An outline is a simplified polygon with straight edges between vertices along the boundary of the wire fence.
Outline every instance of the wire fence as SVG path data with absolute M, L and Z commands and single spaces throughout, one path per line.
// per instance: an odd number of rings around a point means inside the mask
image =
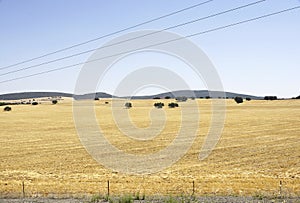
M 296 183 L 292 181 L 286 180 L 285 181 L 279 180 L 275 186 L 270 186 L 270 184 L 261 185 L 260 181 L 255 182 L 251 185 L 246 181 L 240 183 L 241 186 L 229 182 L 221 185 L 219 181 L 213 182 L 209 182 L 186 179 L 186 180 L 177 181 L 167 178 L 159 178 L 155 181 L 142 177 L 138 179 L 131 179 L 127 177 L 107 180 L 62 180 L 41 182 L 37 180 L 28 180 L 24 181 L 18 180 L 4 183 L 0 188 L 0 198 L 89 198 L 95 195 L 99 195 L 103 197 L 108 196 L 120 196 L 129 195 L 143 197 L 168 197 L 172 196 L 177 197 L 188 197 L 208 195 L 223 196 L 245 196 L 268 197 L 287 197 L 285 198 L 299 197 L 300 195 L 299 190 L 297 193 Z

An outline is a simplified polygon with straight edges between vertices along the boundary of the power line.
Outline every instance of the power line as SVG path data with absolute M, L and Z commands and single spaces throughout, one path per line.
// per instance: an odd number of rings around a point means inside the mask
M 255 2 L 244 5 L 227 10 L 217 13 L 213 14 L 203 17 L 172 26 L 165 28 L 164 29 L 152 32 L 142 35 L 124 40 L 98 48 L 88 50 L 74 54 L 56 59 L 48 61 L 38 64 L 26 67 L 0 74 L 0 76 L 2 76 L 22 71 L 34 68 L 63 60 L 81 55 L 98 50 L 106 48 L 124 43 L 130 41 L 141 38 L 159 33 L 164 31 L 169 30 L 180 27 L 195 23 L 197 22 L 211 18 L 229 13 L 235 11 L 248 7 L 256 5 L 264 2 L 267 0 L 260 0 Z
M 122 32 L 130 30 L 134 28 L 140 27 L 140 26 L 148 24 L 165 18 L 172 16 L 185 11 L 198 7 L 211 2 L 215 0 L 207 0 L 207 1 L 196 4 L 179 10 L 172 12 L 168 14 L 164 15 L 158 17 L 129 27 L 107 34 L 101 36 L 96 38 L 79 43 L 71 46 L 67 47 L 42 55 L 29 59 L 13 64 L 3 67 L 0 68 L 0 70 L 8 69 L 9 68 L 19 65 L 36 60 L 42 58 L 58 53 L 74 48 L 80 46 L 99 40 L 110 36 L 118 34 Z
M 205 34 L 216 31 L 221 30 L 239 25 L 259 20 L 265 18 L 277 15 L 288 12 L 293 10 L 300 9 L 300 6 L 290 8 L 286 9 L 280 11 L 267 14 L 257 17 L 248 19 L 248 20 L 241 21 L 223 26 L 196 33 L 182 37 L 167 41 L 156 44 L 151 45 L 137 49 L 112 55 L 107 56 L 100 58 L 88 61 L 75 64 L 58 68 L 33 74 L 28 75 L 15 78 L 2 81 L 0 81 L 0 84 L 8 82 L 22 79 L 44 74 L 61 70 L 67 69 L 88 63 L 101 60 L 112 57 L 125 54 L 144 49 L 151 48 L 151 47 L 160 45 L 165 44 L 183 39 L 188 38 L 194 37 L 200 35 Z

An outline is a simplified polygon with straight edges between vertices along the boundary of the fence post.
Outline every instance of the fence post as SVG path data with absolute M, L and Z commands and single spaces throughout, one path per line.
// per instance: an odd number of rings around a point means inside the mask
M 107 195 L 109 198 L 110 194 L 110 183 L 108 179 L 107 184 Z
M 193 183 L 193 187 L 192 196 L 194 196 L 195 192 L 195 181 L 193 179 L 192 185 Z
M 22 182 L 22 195 L 24 199 L 25 197 L 25 185 L 23 180 Z
M 282 193 L 282 181 L 280 179 L 279 188 L 279 194 L 281 197 Z

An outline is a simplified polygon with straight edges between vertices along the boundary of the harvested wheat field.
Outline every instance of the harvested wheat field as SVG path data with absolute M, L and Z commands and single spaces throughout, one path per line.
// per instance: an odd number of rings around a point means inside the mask
M 211 100 L 197 100 L 201 114 L 196 140 L 186 155 L 175 164 L 160 172 L 154 174 L 140 175 L 128 175 L 107 169 L 92 158 L 81 144 L 74 125 L 72 111 L 72 104 L 70 100 L 61 101 L 55 105 L 45 102 L 37 106 L 27 105 L 20 105 L 12 106 L 12 111 L 8 112 L 1 110 L 0 115 L 0 197 L 19 197 L 23 196 L 22 183 L 24 181 L 24 191 L 26 197 L 80 197 L 91 196 L 95 194 L 107 194 L 107 181 L 110 180 L 110 194 L 115 195 L 129 194 L 162 195 L 189 195 L 193 193 L 193 180 L 195 195 L 202 195 L 275 196 L 279 195 L 290 196 L 300 196 L 300 100 L 256 101 L 248 101 L 238 105 L 232 100 L 227 100 L 226 120 L 221 139 L 212 154 L 205 160 L 199 161 L 198 156 L 205 137 L 209 129 L 211 114 L 210 106 Z M 160 109 L 154 109 L 153 104 L 158 100 L 132 100 L 132 109 L 126 109 L 121 106 L 115 110 L 121 113 L 128 112 L 134 125 L 141 128 L 145 128 L 151 124 L 150 117 L 150 111 L 164 111 L 166 117 L 165 126 L 158 136 L 149 141 L 137 141 L 124 136 L 115 123 L 111 112 L 111 100 L 102 100 L 94 101 L 99 125 L 110 143 L 128 153 L 137 154 L 147 154 L 156 152 L 167 146 L 174 138 L 180 127 L 181 108 L 188 106 L 191 101 L 179 103 L 181 107 L 173 109 L 166 108 Z M 173 100 L 161 100 L 166 104 Z M 151 119 L 162 119 L 158 116 Z

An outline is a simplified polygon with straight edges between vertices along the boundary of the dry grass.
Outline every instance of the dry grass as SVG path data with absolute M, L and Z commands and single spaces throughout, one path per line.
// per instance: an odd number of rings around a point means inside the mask
M 173 194 L 192 194 L 192 181 L 195 181 L 197 195 L 209 194 L 228 195 L 278 195 L 279 189 L 279 181 L 283 180 L 282 195 L 300 195 L 300 100 L 272 101 L 253 101 L 238 105 L 232 101 L 228 101 L 225 127 L 220 142 L 209 158 L 203 161 L 198 161 L 198 154 L 210 124 L 210 100 L 198 100 L 201 115 L 200 128 L 195 142 L 187 154 L 177 163 L 162 172 L 150 175 L 138 176 L 121 174 L 106 169 L 95 161 L 85 150 L 79 141 L 73 121 L 71 101 L 67 101 L 54 105 L 47 103 L 38 106 L 24 105 L 12 106 L 12 112 L 0 112 L 0 196 L 18 196 L 22 193 L 21 182 L 25 180 L 25 192 L 31 196 L 49 196 L 64 197 L 68 195 L 78 196 L 99 193 L 106 194 L 106 181 L 111 180 L 111 194 L 145 193 L 146 195 Z M 135 141 L 124 136 L 116 126 L 111 113 L 110 104 L 106 105 L 101 101 L 95 101 L 98 121 L 109 141 L 119 148 L 129 153 L 146 154 L 152 153 L 162 149 L 170 143 L 178 130 L 180 122 L 180 109 L 164 109 L 167 119 L 164 130 L 151 141 Z M 132 101 L 134 107 L 128 110 L 121 108 L 117 111 L 128 111 L 134 124 L 139 127 L 148 127 L 151 123 L 149 114 L 155 101 L 151 100 L 139 101 Z M 181 105 L 189 105 L 188 102 Z

